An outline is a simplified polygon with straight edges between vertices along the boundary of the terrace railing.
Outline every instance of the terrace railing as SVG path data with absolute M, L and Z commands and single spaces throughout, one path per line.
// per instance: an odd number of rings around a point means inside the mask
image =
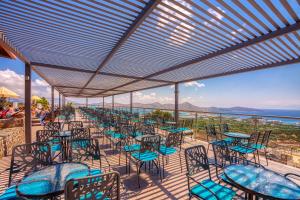
M 286 164 L 298 167 L 300 167 L 300 117 L 281 116 L 273 115 L 262 115 L 238 113 L 224 113 L 197 111 L 179 110 L 179 123 L 184 126 L 191 128 L 194 132 L 194 139 L 206 140 L 205 126 L 208 124 L 213 124 L 217 125 L 227 123 L 232 131 L 250 133 L 257 131 L 272 130 L 271 136 L 268 149 L 270 159 Z M 174 110 L 161 108 L 149 108 L 133 107 L 133 112 L 137 112 L 143 115 L 148 114 L 155 110 L 159 110 L 171 113 L 174 117 Z M 124 110 L 129 110 L 129 107 L 119 107 L 115 106 L 115 109 Z

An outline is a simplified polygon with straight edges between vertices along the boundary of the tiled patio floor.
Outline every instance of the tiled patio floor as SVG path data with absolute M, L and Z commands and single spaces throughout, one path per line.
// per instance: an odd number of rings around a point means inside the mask
M 178 154 L 170 156 L 169 162 L 165 167 L 166 172 L 165 177 L 161 183 L 159 176 L 156 174 L 156 170 L 144 172 L 144 167 L 141 174 L 141 188 L 138 188 L 137 182 L 136 169 L 134 164 L 132 163 L 130 176 L 125 173 L 125 156 L 122 154 L 121 161 L 121 165 L 119 165 L 119 154 L 109 148 L 108 144 L 101 144 L 101 147 L 106 155 L 111 166 L 111 169 L 120 172 L 122 184 L 121 193 L 122 199 L 140 199 L 155 199 L 159 200 L 168 199 L 188 199 L 187 190 L 187 180 L 185 174 L 186 169 L 182 149 L 183 172 L 181 173 Z M 280 173 L 284 173 L 291 172 L 300 174 L 300 169 L 295 168 L 271 161 L 267 167 Z M 8 172 L 0 173 L 0 193 L 6 188 L 8 177 Z M 186 142 L 183 147 L 184 148 L 195 145 L 202 144 L 206 146 L 208 144 L 202 141 L 191 140 L 190 138 L 186 138 Z M 0 162 L 0 172 L 9 167 L 10 157 L 4 157 Z M 245 195 L 239 191 L 236 199 L 241 199 Z M 105 161 L 103 163 L 103 169 L 107 171 L 109 167 Z M 261 164 L 266 165 L 264 157 L 261 157 Z M 33 127 L 33 134 L 37 130 L 42 127 Z M 208 174 L 203 173 L 201 176 L 206 179 Z M 215 180 L 215 169 L 211 170 Z M 209 157 L 212 158 L 212 151 L 209 152 Z M 94 163 L 94 167 L 99 165 L 98 163 Z M 102 139 L 99 140 L 102 143 Z

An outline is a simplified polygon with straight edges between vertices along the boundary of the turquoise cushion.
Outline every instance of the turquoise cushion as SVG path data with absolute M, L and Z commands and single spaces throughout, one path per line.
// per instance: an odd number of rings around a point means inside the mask
M 93 176 L 102 174 L 102 171 L 99 169 L 90 169 L 90 176 Z
M 159 128 L 162 130 L 169 130 L 175 128 L 172 126 L 163 126 Z
M 138 151 L 140 150 L 141 145 L 139 144 L 133 144 L 131 145 L 127 145 L 123 147 L 123 150 L 127 152 Z
M 116 132 L 112 130 L 108 130 L 104 132 L 106 135 L 111 135 L 115 133 Z
M 160 153 L 164 155 L 170 155 L 176 153 L 176 149 L 173 147 L 166 147 L 165 145 L 161 145 L 159 150 L 159 154 Z
M 243 154 L 253 153 L 255 150 L 256 149 L 249 148 L 242 146 L 236 146 L 229 148 L 233 151 Z
M 122 139 L 126 138 L 126 135 L 121 133 L 113 133 L 111 136 L 112 138 L 117 139 Z
M 79 198 L 79 200 L 88 200 L 92 199 L 92 194 L 93 193 L 89 192 L 85 194 L 82 194 Z M 102 199 L 103 192 L 97 192 L 94 196 L 95 199 L 98 200 L 98 199 Z M 107 198 L 107 197 L 102 200 L 110 200 L 110 198 Z M 95 190 L 94 193 L 96 192 Z
M 16 190 L 16 186 L 14 186 L 16 185 L 12 186 L 6 189 L 0 196 L 0 200 L 21 200 L 21 198 L 18 198 L 17 195 Z
M 72 142 L 72 147 L 73 149 L 82 148 L 87 148 L 90 144 L 90 140 L 80 140 L 76 141 L 76 140 Z
M 140 152 L 136 152 L 131 155 L 136 159 L 144 162 L 149 161 L 156 160 L 154 159 L 158 158 L 158 154 L 155 152 L 149 151 L 147 151 L 142 153 Z
M 138 131 L 134 132 L 130 135 L 135 138 L 135 137 L 142 136 L 144 134 L 141 132 Z
M 204 187 L 199 184 L 198 184 L 191 188 L 191 194 L 195 195 L 201 198 L 201 199 L 210 200 L 216 200 L 220 199 L 225 200 L 231 200 L 235 196 L 236 192 L 226 187 L 216 183 L 213 181 L 208 179 L 201 182 L 205 187 L 206 187 L 205 189 Z M 209 188 L 218 198 L 215 197 L 210 191 L 206 189 L 207 188 Z
M 259 144 L 252 144 L 251 146 L 252 148 L 260 150 L 260 149 L 264 149 L 267 147 L 265 145 Z
M 50 147 L 51 147 L 51 151 L 52 153 L 58 151 L 60 151 L 62 147 L 61 146 L 60 144 L 51 144 Z M 39 147 L 41 151 L 46 152 L 48 151 L 48 146 L 41 146 Z
M 224 138 L 223 141 L 225 141 L 227 143 L 233 143 L 235 141 L 234 138 L 227 137 L 229 138 Z

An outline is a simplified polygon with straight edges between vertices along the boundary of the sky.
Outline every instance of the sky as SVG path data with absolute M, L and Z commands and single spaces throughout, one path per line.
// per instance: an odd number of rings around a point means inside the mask
M 188 102 L 201 107 L 233 107 L 238 106 L 256 108 L 281 109 L 300 109 L 300 64 L 289 65 L 268 69 L 232 75 L 222 77 L 196 81 L 180 84 L 179 89 L 179 103 Z M 13 60 L 4 58 L 0 58 L 0 87 L 3 86 L 14 91 L 22 97 L 24 96 L 24 64 L 19 60 Z M 133 98 L 133 102 L 144 103 L 149 103 L 158 102 L 164 104 L 174 103 L 174 86 L 168 86 L 159 88 L 140 91 L 134 93 Z M 46 81 L 33 72 L 32 77 L 32 95 L 36 95 L 50 98 L 51 94 L 51 90 Z M 115 103 L 129 103 L 129 94 L 125 94 L 115 96 Z M 98 103 L 102 102 L 102 98 L 89 99 L 89 103 Z M 70 98 L 69 100 L 83 103 L 86 99 L 80 99 Z M 110 103 L 112 98 L 106 97 L 105 102 Z M 55 95 L 57 98 L 58 94 L 56 91 Z

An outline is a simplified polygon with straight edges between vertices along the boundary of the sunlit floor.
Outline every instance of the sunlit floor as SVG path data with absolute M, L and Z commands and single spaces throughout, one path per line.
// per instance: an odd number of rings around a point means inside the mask
M 152 171 L 145 171 L 143 166 L 140 176 L 141 187 L 138 189 L 136 170 L 134 163 L 131 164 L 131 174 L 129 175 L 125 171 L 125 155 L 122 154 L 121 159 L 121 163 L 119 166 L 119 153 L 109 148 L 109 144 L 100 139 L 99 140 L 101 144 L 102 153 L 106 154 L 107 158 L 112 170 L 118 171 L 121 175 L 121 198 L 124 199 L 188 199 L 187 180 L 185 174 L 186 170 L 184 156 L 184 148 L 201 144 L 207 147 L 207 143 L 202 141 L 186 138 L 181 152 L 182 154 L 182 160 L 183 172 L 181 173 L 179 158 L 178 154 L 175 154 L 169 157 L 169 162 L 165 167 L 165 177 L 161 183 L 160 176 L 156 174 L 156 168 L 154 167 Z M 261 156 L 261 164 L 279 173 L 283 173 L 291 172 L 300 174 L 300 169 L 295 168 L 271 161 L 269 161 L 269 166 L 266 166 L 265 158 Z M 9 167 L 10 157 L 4 157 L 0 162 L 0 183 L 0 194 L 7 187 L 8 179 L 8 172 L 3 172 L 3 170 Z M 103 170 L 108 172 L 109 168 L 107 162 L 103 158 L 102 162 Z M 239 190 L 236 199 L 241 199 L 244 197 L 244 193 Z M 213 179 L 217 180 L 214 167 L 211 171 L 213 175 Z M 208 178 L 207 173 L 202 173 L 200 178 Z M 42 127 L 33 127 L 33 135 L 35 135 L 35 131 Z M 209 151 L 209 157 L 213 159 L 212 151 Z M 100 164 L 95 162 L 92 167 L 96 167 Z

